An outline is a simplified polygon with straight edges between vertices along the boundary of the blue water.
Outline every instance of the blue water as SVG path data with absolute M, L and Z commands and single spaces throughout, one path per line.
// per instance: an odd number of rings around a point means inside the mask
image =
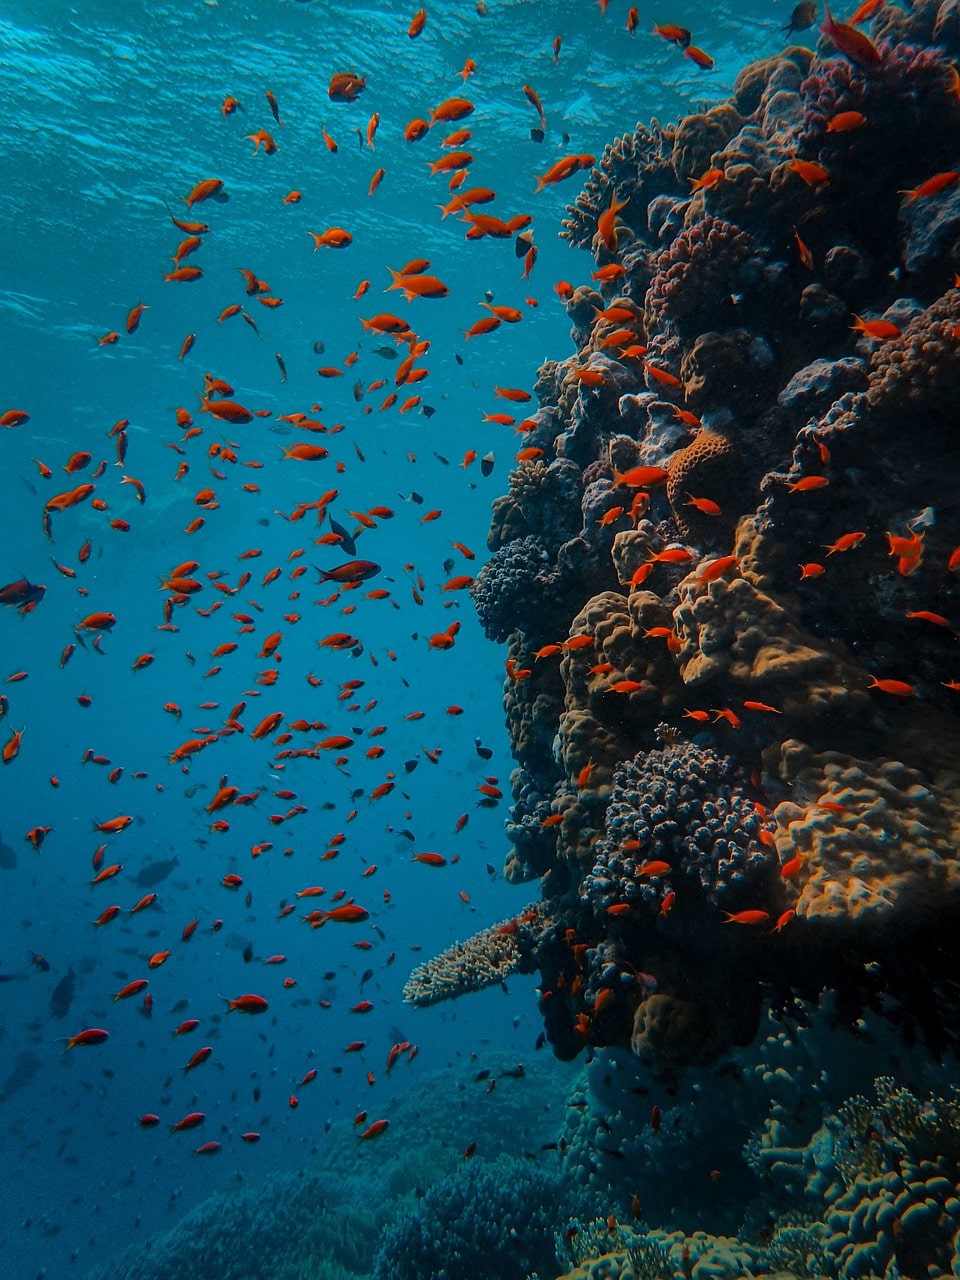
M 780 47 L 785 8 L 762 1 L 643 15 L 635 37 L 625 31 L 627 5 L 613 0 L 605 16 L 586 0 L 489 0 L 485 17 L 473 5 L 435 0 L 420 38 L 406 36 L 414 5 L 230 0 L 159 5 L 6 0 L 0 20 L 0 169 L 5 209 L 0 301 L 0 410 L 26 409 L 30 422 L 0 433 L 4 520 L 0 586 L 24 576 L 47 589 L 34 612 L 0 614 L 0 682 L 8 703 L 0 737 L 23 729 L 21 752 L 2 770 L 0 988 L 0 1113 L 6 1189 L 0 1210 L 0 1269 L 9 1276 L 78 1274 L 154 1230 L 165 1229 L 218 1185 L 296 1166 L 364 1108 L 374 1120 L 433 1071 L 494 1049 L 529 1058 L 540 1027 L 532 978 L 437 1010 L 413 1011 L 401 1003 L 402 984 L 417 962 L 522 907 L 536 889 L 511 889 L 502 879 L 506 807 L 479 807 L 477 787 L 491 777 L 508 796 L 511 763 L 500 710 L 504 652 L 483 639 L 466 595 L 440 587 L 482 564 L 490 501 L 503 490 L 517 438 L 482 414 L 512 410 L 492 386 L 532 389 L 539 363 L 572 352 L 556 281 L 584 282 L 593 262 L 557 237 L 579 178 L 534 195 L 534 177 L 568 152 L 594 152 L 650 115 L 665 121 L 728 94 L 741 66 Z M 444 175 L 430 176 L 443 126 L 411 146 L 401 130 L 445 98 L 471 99 L 469 149 L 477 156 L 467 183 L 495 189 L 497 215 L 531 212 L 539 259 L 528 281 L 509 241 L 464 242 L 464 225 L 436 208 L 450 197 Z M 383 565 L 378 578 L 324 606 L 334 588 L 291 568 L 339 563 L 312 514 L 293 524 L 282 515 L 335 487 L 335 519 L 382 504 L 395 513 L 358 537 L 357 554 Z M 406 389 L 436 412 L 379 410 L 398 363 L 375 352 L 392 340 L 363 332 L 358 319 L 385 309 L 404 316 L 429 345 L 426 381 Z M 339 767 L 333 751 L 285 765 L 248 731 L 270 711 L 327 724 L 287 745 L 308 745 L 328 732 L 356 739 Z M 188 264 L 204 269 L 197 283 L 162 283 L 180 237 L 165 208 L 212 228 Z M 237 426 L 198 414 L 205 370 L 232 383 L 235 401 L 269 413 Z M 425 256 L 450 296 L 404 303 L 386 269 Z M 648 31 L 653 17 L 684 22 L 718 61 L 705 75 Z M 369 923 L 310 931 L 298 919 L 341 889 L 371 910 Z M 163 575 L 190 559 L 203 586 L 163 632 Z M 217 728 L 242 699 L 245 733 L 221 737 L 183 767 L 167 758 L 183 740 Z M 51 541 L 42 530 L 43 504 L 96 470 L 96 498 L 53 517 Z M 486 295 L 522 310 L 522 322 L 464 342 Z M 142 867 L 176 858 L 151 907 L 132 916 Z M 367 89 L 352 106 L 327 100 L 329 75 L 346 69 L 367 75 Z M 261 992 L 271 1005 L 263 1018 L 225 1017 L 222 997 Z M 209 816 L 204 810 L 223 778 L 259 799 Z M 239 267 L 253 269 L 284 305 L 270 310 L 244 295 Z M 73 630 L 93 610 L 117 616 L 96 648 Z M 281 449 L 303 438 L 331 449 L 323 462 L 283 461 Z M 229 202 L 182 203 L 193 184 L 221 177 Z M 342 432 L 307 436 L 277 418 L 303 411 Z M 313 252 L 308 232 L 347 227 L 353 245 Z M 386 1053 L 398 1039 L 419 1044 L 419 1059 L 385 1074 Z M 317 647 L 317 639 L 345 629 L 363 641 L 361 655 Z M 72 968 L 77 986 L 68 1013 L 52 1016 L 52 991 Z M 93 1026 L 109 1030 L 108 1042 L 63 1053 L 63 1039 Z M 136 977 L 148 977 L 153 1007 L 111 997 Z M 529 137 L 538 118 L 520 89 L 537 89 L 549 124 L 542 144 Z M 316 883 L 327 893 L 279 920 L 279 905 Z M 102 840 L 117 877 L 93 886 L 93 854 Z M 207 1115 L 202 1128 L 169 1138 L 167 1127 L 194 1109 Z M 121 835 L 103 837 L 91 827 L 121 814 L 135 820 Z M 176 407 L 187 408 L 204 432 L 183 444 Z M 453 648 L 431 650 L 426 637 L 461 622 Z M 269 157 L 243 137 L 263 127 L 279 145 Z M 72 478 L 61 469 L 76 450 L 92 452 L 90 466 Z M 253 577 L 237 595 L 220 593 L 207 575 L 233 586 L 246 568 Z M 217 324 L 221 310 L 242 302 L 260 333 L 236 316 Z M 129 419 L 123 468 L 109 430 Z M 193 494 L 210 484 L 220 507 L 200 513 Z M 275 661 L 257 656 L 265 636 L 284 633 Z M 214 1050 L 189 1076 L 181 1068 L 201 1044 Z M 207 457 L 215 441 L 236 449 L 236 464 Z M 130 307 L 148 304 L 134 336 L 123 328 Z M 372 112 L 381 115 L 373 151 L 361 140 Z M 410 857 L 439 850 L 448 865 L 431 869 Z M 24 837 L 38 825 L 52 828 L 38 853 Z M 299 802 L 307 811 L 275 827 L 268 819 Z M 368 798 L 391 770 L 397 787 L 380 800 Z M 319 860 L 336 832 L 346 835 L 336 859 Z M 90 923 L 112 903 L 124 910 L 100 929 Z M 240 635 L 234 611 L 255 616 L 255 631 Z M 192 1153 L 205 1140 L 223 1144 L 207 1161 Z M 219 106 L 229 93 L 243 109 L 225 120 Z M 177 1023 L 196 1017 L 198 1031 L 174 1039 Z M 467 453 L 496 459 L 487 479 Z M 357 403 L 353 385 L 387 380 Z M 478 68 L 464 86 L 457 74 L 468 56 Z M 346 680 L 363 681 L 351 700 L 337 698 Z M 272 118 L 264 91 L 276 94 L 283 126 Z M 237 652 L 213 660 L 214 647 L 235 640 Z M 171 957 L 151 972 L 148 957 L 167 948 Z M 161 1116 L 159 1129 L 138 1126 L 144 1112 Z M 336 155 L 323 146 L 321 125 L 339 142 Z M 344 370 L 335 380 L 315 376 L 323 364 Z M 122 474 L 143 482 L 143 505 Z M 416 1144 L 416 1130 L 389 1139 Z

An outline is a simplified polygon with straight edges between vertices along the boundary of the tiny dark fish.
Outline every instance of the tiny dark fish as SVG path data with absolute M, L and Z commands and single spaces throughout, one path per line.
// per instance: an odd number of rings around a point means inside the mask
M 49 972 L 51 967 L 49 962 L 42 954 L 31 952 L 31 958 L 32 962 L 41 972 Z
M 67 973 L 57 984 L 51 996 L 50 1007 L 51 1015 L 58 1019 L 64 1018 L 69 1011 L 74 999 L 76 987 L 76 976 L 71 967 Z
M 485 864 L 485 869 L 488 875 L 492 878 L 496 878 L 497 873 L 495 868 L 490 863 Z
M 381 346 L 373 349 L 374 354 L 388 360 L 395 360 L 397 357 L 397 353 L 394 348 L 386 346 Z
M 486 1080 L 490 1075 L 490 1069 L 483 1069 L 475 1075 L 474 1080 L 476 1082 L 480 1082 Z
M 459 353 L 455 353 L 455 361 L 459 366 L 463 366 L 464 362 L 462 357 Z
M 366 969 L 362 975 L 360 981 L 360 987 L 362 988 L 366 982 L 373 978 L 375 970 L 371 969 Z
M 493 754 L 493 750 L 482 745 L 481 740 L 475 737 L 475 750 L 477 755 L 484 760 L 488 760 L 492 758 Z
M 481 472 L 485 478 L 490 476 L 494 470 L 495 460 L 493 453 L 488 453 L 482 457 L 480 462 Z
M 281 382 L 285 383 L 287 380 L 287 373 L 284 359 L 280 353 L 276 353 L 275 358 L 281 374 Z
M 178 858 L 160 860 L 144 865 L 133 880 L 134 884 L 139 888 L 149 889 L 159 884 L 169 877 L 179 862 Z
M 512 1078 L 519 1079 L 525 1077 L 525 1070 L 522 1064 L 518 1063 L 514 1068 L 507 1069 L 500 1073 L 500 1078 Z
M 253 950 L 252 944 L 248 943 L 244 948 L 242 953 L 242 957 L 245 963 L 249 963 L 253 958 L 254 951 Z
M 803 0 L 795 6 L 788 24 L 782 29 L 788 36 L 794 32 L 808 29 L 817 21 L 818 13 L 818 5 L 815 0 Z
M 537 143 L 542 143 L 544 140 L 544 131 L 538 127 L 532 127 L 530 130 L 530 139 Z
M 341 540 L 340 545 L 345 553 L 352 556 L 356 554 L 356 544 L 354 538 L 346 528 L 341 524 L 334 520 L 333 516 L 329 514 L 329 523 L 331 531 L 337 534 Z
M 0 1101 L 5 1101 L 13 1095 L 26 1087 L 40 1069 L 42 1062 L 38 1056 L 29 1051 L 22 1051 L 17 1057 L 9 1073 L 0 1086 Z
M 358 380 L 354 383 L 353 390 L 353 399 L 358 403 L 363 400 L 364 393 L 364 389 L 362 381 Z
M 313 343 L 313 350 L 315 354 L 325 354 L 325 346 L 323 342 L 318 340 Z
M 5 870 L 16 870 L 18 861 L 16 850 L 3 842 L 2 837 L 0 837 L 0 869 Z
M 404 769 L 407 774 L 412 773 L 417 767 L 419 763 L 418 757 L 404 762 Z
M 429 419 L 435 414 L 436 410 L 431 405 L 423 404 L 420 409 L 422 415 Z
M 535 1044 L 535 1050 L 539 1051 L 543 1048 L 546 1042 L 546 1037 L 545 1032 L 541 1031 L 538 1035 Z

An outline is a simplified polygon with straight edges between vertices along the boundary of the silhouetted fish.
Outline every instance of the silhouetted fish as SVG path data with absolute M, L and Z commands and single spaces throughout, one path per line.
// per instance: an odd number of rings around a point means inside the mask
M 340 546 L 347 555 L 354 556 L 356 553 L 356 545 L 354 539 L 348 530 L 342 525 L 334 519 L 332 515 L 329 515 L 329 522 L 331 531 L 341 537 Z
M 0 1101 L 4 1101 L 27 1086 L 42 1064 L 38 1056 L 29 1051 L 22 1051 L 17 1057 L 9 1074 L 0 1085 Z
M 64 1018 L 70 1009 L 75 995 L 76 983 L 76 977 L 71 967 L 67 973 L 57 984 L 52 993 L 50 1004 L 51 1015 L 58 1019 Z
M 15 870 L 17 866 L 17 853 L 13 848 L 4 843 L 0 835 L 0 869 L 5 870 Z
M 177 858 L 160 860 L 145 864 L 134 878 L 133 883 L 139 888 L 150 888 L 160 883 L 168 877 L 179 863 Z

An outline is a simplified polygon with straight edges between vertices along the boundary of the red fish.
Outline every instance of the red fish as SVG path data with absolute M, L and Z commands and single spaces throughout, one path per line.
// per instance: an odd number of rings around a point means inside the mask
M 835 21 L 825 0 L 824 7 L 824 18 L 820 30 L 840 53 L 844 55 L 860 69 L 869 70 L 881 65 L 882 57 L 878 49 L 868 37 L 851 24 Z
M 220 997 L 228 1003 L 228 1012 L 235 1010 L 239 1012 L 250 1014 L 259 1014 L 267 1011 L 269 1006 L 267 1000 L 261 996 L 253 994 L 244 994 L 234 998 Z

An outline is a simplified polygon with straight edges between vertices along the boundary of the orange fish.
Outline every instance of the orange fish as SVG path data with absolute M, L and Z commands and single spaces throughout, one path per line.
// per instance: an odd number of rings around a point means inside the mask
M 868 688 L 877 689 L 887 694 L 899 697 L 910 697 L 916 694 L 915 686 L 904 681 L 896 679 L 881 679 L 871 676 Z
M 684 56 L 690 59 L 701 70 L 711 70 L 715 64 L 715 60 L 702 49 L 690 43 L 684 51 Z
M 960 178 L 960 171 L 945 171 L 937 174 L 928 179 L 915 188 L 901 191 L 898 193 L 908 197 L 908 202 L 912 202 L 918 199 L 924 199 L 940 194 L 954 185 Z
M 770 920 L 769 913 L 763 910 L 744 910 L 734 913 L 724 912 L 724 922 L 756 927 L 768 924 Z
M 352 243 L 353 237 L 348 231 L 337 227 L 330 227 L 322 233 L 307 232 L 315 241 L 315 251 L 321 247 L 343 248 L 348 246 Z
M 555 184 L 569 177 L 573 174 L 594 164 L 595 156 L 586 154 L 581 154 L 564 157 L 553 164 L 544 175 L 536 175 L 537 181 L 535 192 L 541 191 L 545 186 Z
M 14 731 L 11 736 L 4 745 L 0 754 L 3 764 L 9 764 L 18 756 L 22 741 L 24 730 Z
M 884 340 L 901 336 L 901 330 L 896 324 L 882 319 L 870 320 L 865 320 L 858 315 L 854 314 L 855 323 L 851 326 L 852 330 L 861 332 L 867 337 L 877 340 Z
M 862 112 L 850 110 L 837 113 L 827 121 L 826 128 L 827 133 L 839 133 L 851 131 L 861 127 L 866 121 L 866 117 Z
M 227 1012 L 234 1011 L 250 1014 L 259 1014 L 265 1012 L 269 1007 L 267 1000 L 261 996 L 254 994 L 244 994 L 234 998 L 221 997 L 228 1005 Z
M 815 188 L 826 185 L 829 181 L 829 173 L 823 166 L 816 162 L 793 158 L 789 163 L 789 167 L 810 187 Z

